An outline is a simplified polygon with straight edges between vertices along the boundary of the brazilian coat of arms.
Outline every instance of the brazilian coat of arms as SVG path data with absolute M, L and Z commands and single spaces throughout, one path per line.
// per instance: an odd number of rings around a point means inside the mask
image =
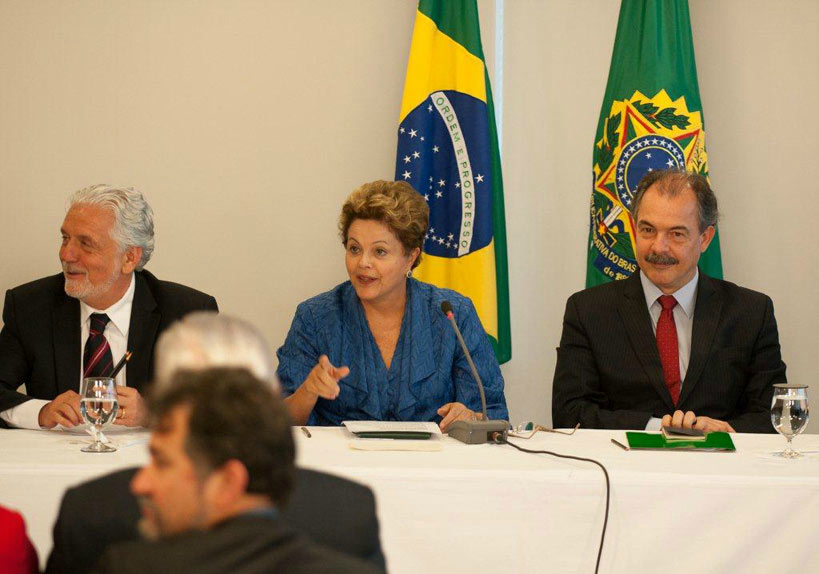
M 651 98 L 637 91 L 628 100 L 615 100 L 605 121 L 602 138 L 595 143 L 593 185 L 590 209 L 592 263 L 597 270 L 613 280 L 624 279 L 637 270 L 634 239 L 634 223 L 632 218 L 631 207 L 640 180 L 647 172 L 670 168 L 683 169 L 708 176 L 708 167 L 701 111 L 688 111 L 684 96 L 672 101 L 664 89 Z

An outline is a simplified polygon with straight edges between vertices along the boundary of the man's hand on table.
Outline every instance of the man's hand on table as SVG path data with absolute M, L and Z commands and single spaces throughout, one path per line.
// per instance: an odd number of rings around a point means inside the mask
M 80 411 L 80 395 L 72 389 L 59 395 L 45 405 L 41 408 L 38 417 L 38 423 L 40 427 L 50 429 L 59 424 L 67 428 L 72 428 L 82 422 L 82 417 Z
M 144 426 L 147 416 L 147 410 L 143 399 L 138 391 L 134 388 L 123 386 L 117 386 L 117 390 L 119 409 L 115 422 L 120 425 L 132 427 L 140 426 Z
M 724 421 L 704 416 L 696 416 L 693 411 L 684 412 L 680 410 L 676 410 L 673 415 L 666 415 L 662 418 L 661 425 L 664 427 L 679 427 L 691 429 L 691 428 L 702 430 L 707 433 L 712 432 L 735 432 L 731 425 Z

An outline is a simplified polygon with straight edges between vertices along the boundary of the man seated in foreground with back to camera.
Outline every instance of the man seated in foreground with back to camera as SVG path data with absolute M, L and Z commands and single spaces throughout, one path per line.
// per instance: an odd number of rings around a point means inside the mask
M 220 368 L 201 371 L 178 371 L 171 383 L 151 399 L 152 434 L 150 441 L 151 461 L 135 475 L 130 488 L 139 497 L 144 517 L 139 528 L 154 541 L 129 542 L 110 547 L 97 566 L 98 573 L 151 572 L 292 572 L 366 573 L 379 571 L 368 563 L 316 545 L 282 521 L 277 508 L 285 502 L 293 485 L 295 449 L 288 414 L 282 400 L 264 383 L 244 369 Z
M 63 273 L 16 287 L 6 292 L 0 341 L 0 428 L 8 426 L 29 429 L 52 428 L 59 424 L 69 428 L 81 423 L 79 388 L 82 377 L 111 375 L 116 362 L 130 349 L 134 357 L 117 376 L 119 408 L 116 424 L 141 426 L 145 415 L 141 394 L 151 377 L 154 344 L 159 334 L 174 321 L 195 310 L 218 310 L 214 297 L 184 286 L 160 280 L 144 269 L 154 251 L 154 226 L 152 210 L 140 192 L 135 189 L 96 185 L 75 192 L 61 227 L 62 242 L 59 252 Z M 26 394 L 16 392 L 25 383 Z
M 660 425 L 733 432 L 773 432 L 769 413 L 775 383 L 786 383 L 772 301 L 766 295 L 706 276 L 698 270 L 697 263 L 714 236 L 718 214 L 716 197 L 704 177 L 679 170 L 649 172 L 640 182 L 632 207 L 639 272 L 627 279 L 587 289 L 571 296 L 567 302 L 553 385 L 553 419 L 555 427 L 571 427 L 578 423 L 587 428 L 657 430 Z
M 46 567 L 46 574 L 83 574 L 88 572 L 108 545 L 141 538 L 136 526 L 140 516 L 138 503 L 128 488 L 138 468 L 127 468 L 93 479 L 67 490 L 63 497 L 53 531 L 53 545 Z M 365 559 L 381 569 L 385 567 L 379 536 L 379 527 L 373 493 L 368 487 L 334 475 L 297 467 L 295 488 L 286 506 L 278 510 L 289 525 L 306 534 L 317 543 L 353 556 Z M 155 388 L 165 388 L 178 370 L 218 367 L 244 367 L 278 393 L 272 354 L 266 339 L 253 325 L 241 319 L 212 312 L 194 312 L 175 323 L 160 336 L 156 348 Z M 325 520 L 327 515 L 335 517 L 331 524 Z M 94 545 L 87 544 L 88 539 L 96 541 Z

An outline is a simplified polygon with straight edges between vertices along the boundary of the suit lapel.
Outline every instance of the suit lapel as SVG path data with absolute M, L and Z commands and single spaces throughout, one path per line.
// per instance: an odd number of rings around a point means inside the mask
M 57 296 L 52 310 L 53 326 L 53 342 L 55 358 L 55 367 L 56 391 L 55 396 L 69 390 L 79 391 L 82 350 L 81 346 L 80 309 L 79 300 L 70 297 L 62 291 Z
M 721 295 L 715 288 L 711 279 L 700 271 L 692 333 L 691 352 L 688 367 L 682 388 L 679 404 L 682 404 L 699 381 L 701 375 L 709 354 L 714 336 L 718 327 L 723 303 Z
M 670 394 L 664 382 L 661 363 L 650 316 L 647 306 L 638 271 L 623 282 L 624 295 L 620 308 L 618 309 L 631 345 L 652 385 L 670 409 L 674 407 Z
M 134 357 L 128 365 L 126 373 L 128 386 L 142 390 L 149 379 L 149 368 L 152 362 L 153 349 L 161 317 L 157 304 L 142 273 L 136 272 L 135 277 L 136 283 L 129 326 L 128 349 L 133 353 Z

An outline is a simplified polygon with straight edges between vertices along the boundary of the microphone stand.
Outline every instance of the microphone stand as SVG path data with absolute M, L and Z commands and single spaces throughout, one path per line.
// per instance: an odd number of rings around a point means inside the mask
M 482 420 L 468 421 L 460 420 L 454 421 L 448 425 L 446 433 L 451 437 L 466 444 L 482 444 L 488 442 L 494 443 L 498 435 L 505 440 L 509 427 L 508 421 L 500 420 L 489 420 L 486 407 L 485 391 L 480 377 L 454 317 L 452 306 L 448 300 L 441 303 L 441 309 L 449 320 L 464 353 L 479 390 L 483 417 Z

